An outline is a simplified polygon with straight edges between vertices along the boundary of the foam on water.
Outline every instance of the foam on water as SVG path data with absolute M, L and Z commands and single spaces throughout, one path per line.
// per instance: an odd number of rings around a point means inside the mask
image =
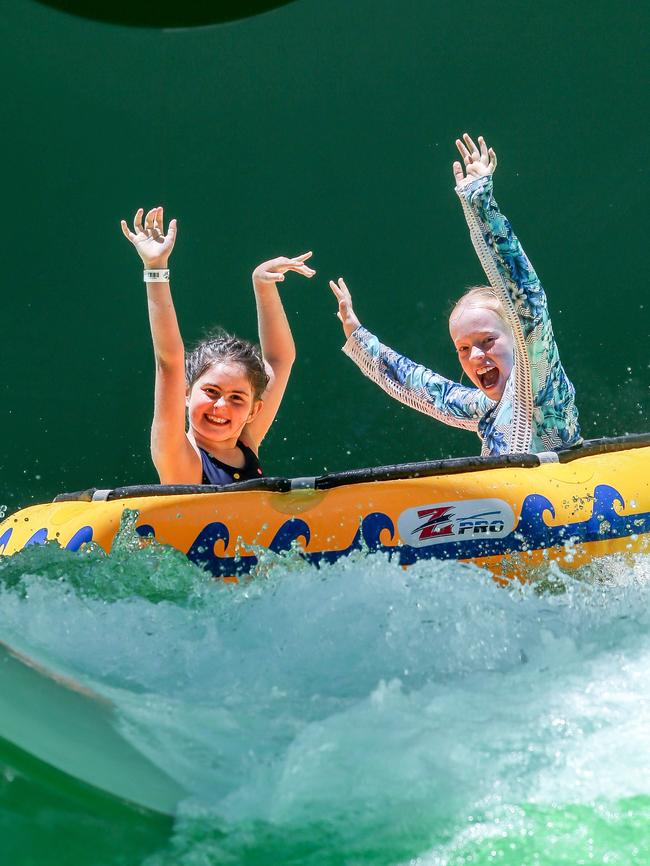
M 643 835 L 633 829 L 650 811 L 650 560 L 616 561 L 571 578 L 550 567 L 534 585 L 500 588 L 485 571 L 456 563 L 422 562 L 405 571 L 379 555 L 360 555 L 317 571 L 294 554 L 263 557 L 256 576 L 236 586 L 214 582 L 180 556 L 155 544 L 143 547 L 128 531 L 110 558 L 93 549 L 75 555 L 46 544 L 0 562 L 0 640 L 32 646 L 114 701 L 123 735 L 188 790 L 169 849 L 150 858 L 150 866 L 238 862 L 329 863 L 575 863 L 588 835 L 596 851 L 599 826 L 620 834 L 618 851 L 641 850 Z

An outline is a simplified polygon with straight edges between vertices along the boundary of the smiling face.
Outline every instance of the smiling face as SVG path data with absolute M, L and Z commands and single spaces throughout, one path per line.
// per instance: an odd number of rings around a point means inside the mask
M 190 432 L 198 445 L 208 450 L 215 447 L 229 448 L 234 447 L 245 426 L 255 417 L 262 406 L 262 401 L 255 399 L 254 390 L 243 366 L 237 363 L 216 362 L 203 372 L 191 387 L 187 401 Z
M 475 306 L 462 304 L 452 312 L 449 325 L 451 337 L 455 345 L 462 368 L 474 385 L 494 401 L 500 400 L 514 364 L 514 345 L 512 332 L 496 311 L 485 306 Z

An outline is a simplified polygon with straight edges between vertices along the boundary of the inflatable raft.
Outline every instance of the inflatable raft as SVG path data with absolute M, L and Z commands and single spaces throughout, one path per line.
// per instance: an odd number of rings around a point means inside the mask
M 126 509 L 137 512 L 136 532 L 183 551 L 189 559 L 221 578 L 236 578 L 253 570 L 262 548 L 278 553 L 294 548 L 310 563 L 333 562 L 355 550 L 383 551 L 404 566 L 429 558 L 468 560 L 507 578 L 549 559 L 571 569 L 610 554 L 645 552 L 650 540 L 650 433 L 611 439 L 591 440 L 578 448 L 545 454 L 429 461 L 301 478 L 265 478 L 222 487 L 198 486 L 136 486 L 62 494 L 51 503 L 28 507 L 0 523 L 0 553 L 8 556 L 30 545 L 54 540 L 72 551 L 92 541 L 109 551 Z

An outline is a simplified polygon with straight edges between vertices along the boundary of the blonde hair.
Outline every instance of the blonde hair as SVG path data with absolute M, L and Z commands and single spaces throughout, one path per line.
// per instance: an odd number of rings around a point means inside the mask
M 464 308 L 486 308 L 495 312 L 507 327 L 511 329 L 506 312 L 498 295 L 492 287 L 488 286 L 473 286 L 468 289 L 458 300 L 453 307 L 449 316 L 449 321 L 451 326 L 452 319 L 460 313 Z

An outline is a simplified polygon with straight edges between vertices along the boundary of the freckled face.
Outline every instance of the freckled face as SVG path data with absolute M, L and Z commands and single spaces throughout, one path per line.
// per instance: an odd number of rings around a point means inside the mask
M 230 439 L 236 442 L 245 426 L 253 419 L 261 407 L 261 401 L 255 399 L 253 388 L 241 364 L 220 362 L 214 364 L 204 372 L 192 386 L 188 400 L 188 415 L 190 429 L 199 445 L 214 443 L 228 443 Z
M 462 306 L 450 320 L 450 334 L 456 348 L 462 368 L 473 384 L 494 401 L 500 400 L 514 364 L 514 345 L 512 332 L 495 311 L 485 307 Z

